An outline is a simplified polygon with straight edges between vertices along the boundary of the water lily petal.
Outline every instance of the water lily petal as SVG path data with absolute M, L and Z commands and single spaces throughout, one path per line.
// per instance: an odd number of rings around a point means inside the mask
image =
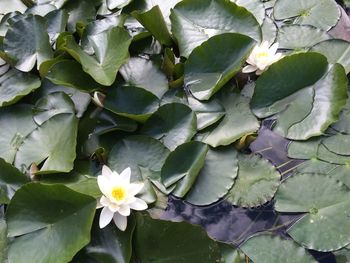
M 243 74 L 244 73 L 249 73 L 253 72 L 257 70 L 257 67 L 256 66 L 248 65 L 246 66 L 242 69 Z
M 99 227 L 102 228 L 103 228 L 108 225 L 111 221 L 113 217 L 114 213 L 111 211 L 110 211 L 108 207 L 104 207 L 101 212 L 99 220 Z
M 129 216 L 131 212 L 130 209 L 129 205 L 121 205 L 119 208 L 118 213 L 119 213 L 123 216 Z
M 113 220 L 115 224 L 121 231 L 125 231 L 125 230 L 127 226 L 127 217 L 123 216 L 117 212 L 117 213 L 114 214 L 113 219 Z
M 111 188 L 111 184 L 110 182 L 106 177 L 102 176 L 98 176 L 97 178 L 97 182 L 101 192 L 106 196 L 110 196 L 109 195 Z
M 260 70 L 259 68 L 256 72 L 256 75 L 260 75 L 266 70 Z
M 131 171 L 130 167 L 129 167 L 125 169 L 124 169 L 121 173 L 119 177 L 119 179 L 122 183 L 123 184 L 128 184 L 130 183 Z
M 133 203 L 129 204 L 130 208 L 134 210 L 138 210 L 139 211 L 147 209 L 148 206 L 146 202 L 143 200 L 139 198 L 136 198 L 136 199 Z
M 108 180 L 112 180 L 112 173 L 113 173 L 111 169 L 107 166 L 105 165 L 103 165 L 102 170 L 102 176 L 105 176 Z
M 279 44 L 278 43 L 274 43 L 269 49 L 269 53 L 272 57 L 275 53 L 276 54 Z
M 131 183 L 128 188 L 128 195 L 130 196 L 134 196 L 140 192 L 144 186 L 144 183 Z

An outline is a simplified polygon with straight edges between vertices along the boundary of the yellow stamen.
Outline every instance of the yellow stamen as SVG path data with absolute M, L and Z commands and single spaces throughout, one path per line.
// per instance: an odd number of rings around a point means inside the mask
M 269 56 L 268 52 L 261 52 L 257 54 L 257 57 L 260 58 L 264 58 Z
M 125 199 L 126 195 L 126 190 L 125 188 L 121 186 L 117 186 L 112 189 L 112 193 L 111 193 L 113 198 L 117 201 L 121 201 Z

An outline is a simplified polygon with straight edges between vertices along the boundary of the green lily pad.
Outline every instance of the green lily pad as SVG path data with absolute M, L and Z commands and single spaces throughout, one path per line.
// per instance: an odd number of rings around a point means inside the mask
M 269 263 L 274 262 L 297 263 L 316 263 L 317 261 L 304 249 L 298 246 L 296 243 L 289 239 L 282 239 L 281 237 L 270 234 L 263 233 L 252 237 L 247 240 L 240 248 L 246 255 L 256 263 Z
M 92 92 L 96 90 L 101 89 L 103 86 L 96 82 L 94 80 L 90 75 L 84 72 L 80 64 L 73 60 L 61 60 L 50 67 L 47 73 L 46 78 L 55 84 L 74 88 L 84 92 Z
M 350 261 L 350 250 L 347 248 L 343 248 L 343 249 L 333 252 L 333 253 L 335 256 L 336 262 L 339 263 L 346 263 Z
M 147 216 L 137 215 L 137 222 L 134 237 L 134 241 L 136 257 L 143 263 L 159 262 L 160 263 L 180 263 L 197 262 L 206 263 L 219 262 L 221 257 L 219 248 L 216 242 L 208 237 L 206 233 L 201 227 L 183 222 L 179 223 L 152 219 Z
M 226 113 L 224 108 L 217 99 L 214 98 L 209 101 L 200 101 L 190 96 L 187 98 L 188 102 L 188 106 L 195 112 L 197 119 L 197 128 L 198 130 L 202 130 L 214 124 L 222 118 Z
M 43 97 L 39 100 L 37 102 L 33 109 L 33 117 L 35 121 L 39 126 L 54 116 L 59 114 L 68 113 L 75 114 L 74 104 L 67 94 L 62 92 L 57 92 L 46 95 L 48 96 Z
M 158 109 L 159 101 L 157 97 L 152 93 L 142 88 L 135 87 L 131 86 L 120 86 L 116 87 L 113 87 L 113 89 L 107 96 L 104 102 L 104 107 L 108 110 L 122 116 L 135 120 L 139 122 L 144 122 Z
M 60 47 L 66 51 L 79 62 L 82 64 L 83 70 L 87 73 L 96 81 L 102 85 L 108 86 L 114 83 L 119 68 L 126 62 L 129 57 L 128 49 L 131 42 L 131 38 L 126 30 L 118 26 L 105 31 L 104 31 L 99 34 L 90 36 L 89 40 L 95 52 L 95 56 L 91 56 L 83 51 L 80 46 L 76 43 L 74 38 L 71 34 L 64 37 L 64 44 Z
M 77 23 L 81 23 L 86 24 L 90 21 L 95 19 L 96 17 L 96 10 L 95 5 L 96 1 L 75 0 L 75 1 L 64 0 L 62 1 L 67 3 L 55 3 L 60 5 L 69 15 L 67 27 L 69 32 L 74 32 L 76 31 Z
M 264 108 L 272 105 L 276 102 L 291 95 L 299 90 L 314 84 L 316 82 L 326 73 L 328 64 L 327 63 L 327 58 L 320 54 L 310 52 L 308 53 L 303 53 L 287 56 L 270 66 L 268 70 L 263 73 L 256 83 L 255 91 L 252 99 L 251 104 L 255 114 L 259 117 L 266 117 L 275 113 L 264 110 Z
M 287 25 L 281 27 L 278 32 L 277 39 L 278 44 L 279 42 L 279 48 L 301 50 L 310 48 L 316 44 L 331 38 L 331 36 L 326 33 L 326 31 L 307 25 Z
M 274 128 L 276 132 L 287 138 L 295 140 L 304 140 L 314 136 L 322 135 L 331 124 L 336 122 L 342 109 L 345 105 L 347 100 L 347 93 L 348 81 L 343 67 L 339 64 L 334 64 L 336 65 L 330 66 L 326 74 L 317 82 L 303 92 L 293 101 L 283 113 L 281 113 Z
M 204 166 L 200 172 L 195 183 L 185 198 L 185 200 L 195 205 L 210 205 L 226 195 L 233 184 L 238 172 L 238 164 L 237 153 L 233 147 L 221 147 L 214 149 L 209 149 L 208 153 L 207 153 Z
M 235 3 L 239 6 L 241 6 L 245 8 L 251 13 L 252 13 L 261 26 L 262 25 L 265 18 L 265 9 L 264 4 L 262 1 L 258 0 L 230 0 L 230 1 Z
M 350 163 L 350 156 L 348 156 L 340 155 L 329 150 L 321 143 L 318 148 L 317 154 L 317 158 L 324 161 L 334 164 L 338 164 L 342 165 Z
M 118 9 L 122 8 L 130 3 L 133 0 L 106 0 L 108 9 L 113 10 L 111 9 L 120 8 Z
M 73 165 L 76 155 L 76 142 L 78 120 L 73 114 L 59 114 L 51 118 L 31 133 L 18 148 L 14 163 L 16 167 L 22 170 L 27 170 L 34 162 L 37 166 L 42 163 L 39 173 L 69 172 L 73 169 Z
M 48 26 L 47 31 L 49 35 L 51 43 L 52 42 L 54 42 L 57 38 L 59 33 L 64 32 L 67 24 L 69 15 L 68 14 L 65 10 L 55 10 L 53 11 L 48 13 L 45 17 L 47 18 L 48 22 Z
M 265 17 L 264 21 L 261 27 L 263 39 L 262 41 L 267 41 L 270 43 L 274 43 L 277 37 L 278 30 L 277 26 L 273 20 L 269 17 Z
M 7 248 L 8 244 L 7 235 L 7 226 L 6 221 L 1 218 L 0 219 L 0 261 L 2 262 L 6 262 L 7 258 Z
M 226 33 L 212 37 L 193 50 L 185 64 L 185 84 L 190 90 L 194 97 L 200 100 L 207 100 L 222 87 L 239 71 L 246 60 L 255 44 L 255 40 L 243 35 L 230 33 Z M 216 51 L 221 50 L 220 53 Z
M 160 99 L 168 89 L 168 81 L 166 77 L 157 64 L 151 60 L 137 57 L 129 58 L 129 61 L 120 69 L 120 73 L 123 77 L 127 84 L 133 86 L 141 87 L 157 96 Z
M 27 95 L 36 89 L 40 87 L 41 83 L 39 78 L 32 74 L 27 73 L 23 73 L 17 70 L 13 69 L 8 71 L 4 74 L 0 76 L 0 107 L 10 105 L 15 103 L 23 97 Z
M 310 25 L 326 30 L 328 30 L 334 26 L 335 26 L 339 19 L 341 14 L 338 6 L 336 2 L 331 0 L 310 0 L 306 1 L 300 0 L 291 1 L 287 0 L 278 0 L 275 5 L 273 14 L 275 19 L 280 20 L 291 18 L 295 18 L 294 23 L 306 25 Z
M 205 162 L 206 155 L 208 151 L 208 146 L 200 142 L 190 142 L 181 145 L 177 147 L 174 151 L 170 153 L 165 162 L 162 168 L 161 172 L 161 176 L 162 182 L 167 188 L 175 184 L 177 185 L 172 192 L 175 196 L 184 197 L 190 189 L 196 180 L 199 173 L 203 166 Z
M 159 141 L 147 136 L 136 135 L 134 136 L 130 136 L 117 142 L 113 147 L 109 155 L 108 164 L 111 169 L 116 171 L 119 173 L 128 167 L 130 167 L 132 176 L 130 181 L 143 181 L 147 179 L 155 179 L 160 181 L 160 171 L 166 159 L 169 154 L 169 150 L 161 143 Z
M 21 71 L 28 72 L 34 67 L 36 62 L 38 69 L 41 63 L 52 58 L 53 54 L 49 41 L 49 37 L 47 31 L 47 20 L 39 16 L 28 15 L 30 16 L 25 16 L 14 23 L 8 29 L 4 39 L 4 50 L 14 63 L 15 67 Z
M 214 147 L 231 144 L 245 135 L 251 133 L 255 132 L 260 128 L 259 122 L 256 118 L 252 113 L 249 106 L 249 99 L 231 91 L 227 92 L 223 92 L 220 96 L 220 100 L 226 111 L 226 114 L 219 124 L 204 137 L 203 142 L 204 142 Z
M 301 159 L 312 159 L 317 158 L 319 145 L 324 137 L 316 137 L 310 139 L 306 141 L 298 142 L 296 141 L 292 141 L 288 146 L 288 155 L 290 158 Z
M 181 56 L 188 57 L 194 48 L 200 45 L 214 35 L 231 32 L 243 34 L 248 36 L 255 40 L 260 41 L 261 39 L 261 30 L 259 24 L 253 15 L 244 8 L 237 5 L 231 2 L 223 0 L 205 0 L 201 1 L 193 0 L 185 0 L 177 4 L 172 11 L 170 17 L 172 24 L 172 32 L 178 43 Z
M 21 263 L 27 262 L 29 258 L 35 262 L 40 263 L 50 262 L 55 263 L 69 262 L 79 250 L 89 243 L 90 239 L 90 231 L 96 207 L 96 202 L 94 198 L 75 192 L 62 185 L 56 185 L 50 186 L 37 183 L 32 183 L 24 186 L 16 192 L 8 207 L 6 216 L 8 224 L 8 235 L 11 237 L 17 237 L 10 243 L 8 253 L 9 261 Z
M 17 105 L 1 109 L 0 110 L 0 157 L 4 159 L 7 163 L 13 163 L 16 154 L 19 148 L 25 139 L 31 132 L 37 128 L 37 126 L 33 119 L 32 114 L 32 107 L 28 105 Z
M 153 8 L 146 12 L 140 12 L 136 11 L 132 12 L 133 17 L 135 17 L 162 45 L 171 46 L 173 42 L 172 38 L 170 34 L 166 23 L 163 17 L 161 10 L 158 5 L 153 7 Z
M 350 72 L 350 43 L 344 40 L 338 39 L 330 39 L 319 43 L 313 46 L 310 50 L 311 51 L 320 53 L 327 57 L 328 62 L 333 64 L 336 63 L 343 65 L 347 74 Z
M 341 155 L 350 155 L 350 148 L 349 150 L 350 144 L 350 135 L 341 134 L 337 134 L 325 139 L 322 142 L 323 145 L 330 151 L 336 154 Z
M 15 191 L 19 188 L 24 184 L 28 183 L 30 181 L 28 177 L 27 177 L 14 167 L 0 158 L 0 167 L 1 171 L 0 176 L 0 204 L 8 204 L 12 197 Z M 1 244 L 0 246 L 0 252 L 1 250 Z
M 148 135 L 154 138 L 159 140 L 167 147 L 171 150 L 173 150 L 178 146 L 186 142 L 190 141 L 195 134 L 197 125 L 196 117 L 193 111 L 187 106 L 183 104 L 177 103 L 173 103 L 169 104 L 166 104 L 160 107 L 148 120 L 141 131 L 143 134 Z
M 252 155 L 248 156 L 244 155 L 239 155 L 238 170 L 238 176 L 233 186 L 228 193 L 225 199 L 234 205 L 245 207 L 255 207 L 264 204 L 272 199 L 280 184 L 281 175 L 272 164 L 256 155 Z
M 350 223 L 349 219 L 350 207 L 350 190 L 342 183 L 324 175 L 299 174 L 288 179 L 280 187 L 276 195 L 276 200 L 275 209 L 280 212 L 302 212 L 307 213 L 291 227 L 288 230 L 288 234 L 297 242 L 310 249 L 321 251 L 332 251 L 342 248 L 350 243 Z

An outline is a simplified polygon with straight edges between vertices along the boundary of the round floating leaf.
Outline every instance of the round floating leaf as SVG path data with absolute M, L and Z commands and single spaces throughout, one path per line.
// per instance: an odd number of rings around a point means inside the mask
M 337 134 L 325 139 L 322 142 L 323 145 L 330 151 L 336 154 L 341 155 L 345 155 L 350 157 L 350 135 L 338 134 Z
M 223 0 L 204 0 L 200 1 L 196 0 L 186 0 L 177 4 L 173 10 L 170 17 L 172 24 L 172 31 L 179 45 L 180 53 L 182 57 L 188 57 L 194 48 L 195 48 L 214 35 L 231 32 L 244 34 L 258 41 L 261 41 L 261 32 L 259 24 L 256 20 L 255 17 L 244 8 L 238 6 L 234 3 Z
M 335 256 L 336 262 L 339 263 L 346 263 L 350 261 L 350 249 L 346 248 L 343 248 L 343 249 L 333 252 L 333 253 Z
M 214 147 L 222 145 L 228 145 L 234 142 L 242 137 L 247 134 L 255 132 L 259 129 L 259 123 L 255 116 L 252 113 L 249 106 L 249 99 L 231 91 L 227 92 L 223 92 L 220 97 L 220 100 L 226 111 L 226 114 L 219 124 L 203 139 L 204 142 Z
M 7 163 L 13 163 L 16 154 L 18 149 L 27 136 L 34 130 L 38 127 L 37 126 L 32 117 L 32 107 L 28 105 L 16 105 L 14 106 L 0 109 L 0 157 L 4 159 Z
M 321 78 L 325 73 L 327 69 L 327 59 L 321 54 L 309 52 L 310 53 L 303 53 L 287 56 L 270 66 L 268 70 L 262 74 L 260 78 L 257 80 L 255 90 L 251 104 L 257 115 L 261 117 L 258 110 L 259 109 L 269 106 L 278 101 L 296 92 L 301 89 L 313 84 Z
M 269 263 L 273 262 L 296 263 L 316 263 L 317 261 L 304 249 L 298 246 L 296 243 L 289 239 L 282 239 L 281 237 L 268 234 L 259 234 L 248 239 L 240 248 L 248 257 L 256 263 Z
M 53 54 L 49 41 L 49 37 L 47 31 L 47 22 L 45 18 L 34 15 L 29 15 L 21 18 L 10 26 L 5 36 L 3 46 L 4 44 L 4 50 L 9 57 L 13 60 L 16 68 L 22 71 L 29 72 L 34 66 L 36 62 L 38 69 L 41 63 L 52 58 Z
M 197 129 L 200 130 L 204 129 L 215 123 L 221 119 L 225 114 L 226 113 L 224 108 L 217 99 L 212 99 L 209 101 L 201 101 L 197 100 L 190 96 L 190 97 L 187 98 L 189 107 L 195 112 L 197 119 Z
M 350 210 L 350 190 L 342 183 L 324 175 L 313 174 L 300 174 L 290 178 L 284 183 L 280 187 L 276 195 L 276 200 L 275 209 L 280 212 L 301 212 L 308 213 L 295 223 L 287 232 L 293 239 L 307 248 L 319 251 L 331 251 L 339 249 L 350 243 L 350 222 L 349 218 Z
M 243 35 L 230 33 L 226 33 L 212 37 L 193 50 L 185 64 L 185 77 L 184 81 L 186 86 L 190 89 L 193 96 L 200 100 L 207 100 L 222 87 L 239 71 L 249 55 L 255 43 L 253 39 Z
M 33 162 L 37 165 L 42 164 L 40 171 L 38 173 L 68 172 L 72 170 L 74 161 L 76 156 L 76 141 L 78 121 L 74 114 L 59 114 L 51 118 L 35 130 L 27 137 L 25 138 L 23 142 L 19 147 L 14 162 L 16 167 L 23 170 L 29 168 Z
M 328 150 L 325 146 L 321 143 L 318 148 L 317 154 L 317 158 L 324 161 L 334 164 L 342 164 L 340 165 L 349 164 L 350 162 L 350 156 L 348 156 L 340 155 Z
M 9 261 L 20 263 L 28 262 L 29 258 L 32 262 L 42 263 L 48 262 L 55 263 L 69 262 L 79 250 L 89 243 L 90 239 L 90 231 L 96 207 L 96 202 L 94 198 L 75 192 L 62 185 L 49 186 L 36 183 L 32 183 L 24 186 L 16 192 L 7 210 L 8 234 L 11 237 L 17 237 L 11 242 L 8 252 Z
M 172 192 L 175 196 L 184 197 L 190 189 L 196 180 L 199 173 L 203 166 L 205 162 L 206 155 L 208 151 L 208 146 L 200 142 L 190 142 L 181 145 L 176 148 L 172 153 L 170 153 L 163 166 L 161 172 L 161 178 L 164 186 L 168 188 L 174 184 L 176 184 L 176 186 Z
M 111 9 L 120 8 L 118 9 L 122 8 L 130 3 L 133 0 L 107 0 L 107 5 L 108 9 L 113 10 Z
M 311 87 L 300 93 L 297 97 L 288 107 L 285 111 L 281 113 L 274 128 L 276 132 L 287 138 L 295 140 L 304 140 L 314 136 L 322 135 L 331 124 L 336 122 L 342 109 L 346 105 L 347 96 L 348 82 L 346 74 L 343 67 L 339 64 L 334 65 L 329 67 L 328 72 L 317 82 Z
M 216 242 L 208 237 L 206 233 L 201 227 L 183 222 L 179 223 L 152 219 L 147 216 L 137 215 L 137 222 L 134 237 L 134 241 L 136 257 L 143 263 L 159 262 L 160 263 L 180 263 L 197 262 L 206 263 L 219 262 L 221 257 L 219 248 Z
M 279 48 L 288 49 L 293 49 L 297 50 L 310 48 L 316 44 L 331 38 L 325 31 L 319 29 L 312 26 L 304 25 L 286 25 L 288 26 L 283 26 L 279 29 L 277 37 L 277 41 L 279 44 Z
M 275 5 L 273 14 L 274 14 L 275 19 L 280 20 L 291 18 L 295 18 L 295 23 L 299 24 L 312 25 L 321 29 L 328 30 L 333 27 L 337 23 L 339 19 L 341 14 L 338 6 L 336 2 L 332 0 L 310 0 L 306 1 L 302 0 L 296 0 L 292 1 L 286 0 L 278 0 Z
M 0 157 L 0 171 L 1 169 L 0 178 L 0 204 L 8 204 L 12 197 L 15 191 L 19 188 L 24 184 L 29 182 L 30 181 L 28 177 L 27 177 L 10 164 L 6 162 L 2 159 Z M 0 246 L 0 252 L 1 250 L 1 244 Z M 1 260 L 1 255 L 0 258 Z
M 189 141 L 194 136 L 196 132 L 196 128 L 197 124 L 195 115 L 189 107 L 183 104 L 175 103 L 167 104 L 160 107 L 148 120 L 145 124 L 142 130 L 142 133 L 150 136 L 161 141 L 167 147 L 171 150 L 174 150 L 177 146 Z
M 330 39 L 319 43 L 313 46 L 310 50 L 311 51 L 320 53 L 327 57 L 329 63 L 335 64 L 336 63 L 343 65 L 347 74 L 350 72 L 350 43 L 346 41 L 339 39 Z
M 67 94 L 60 92 L 54 92 L 56 93 L 51 93 L 37 101 L 36 105 L 33 109 L 33 117 L 35 121 L 38 125 L 41 125 L 52 117 L 59 114 L 66 113 L 70 113 L 75 114 L 74 104 Z
M 157 96 L 160 99 L 168 89 L 168 80 L 164 74 L 156 64 L 156 63 L 151 60 L 137 57 L 129 58 L 129 61 L 125 64 L 123 66 L 120 70 L 120 72 L 127 84 L 134 86 L 141 87 Z
M 319 145 L 324 137 L 316 137 L 310 139 L 306 141 L 301 142 L 293 141 L 289 144 L 288 149 L 288 155 L 290 158 L 301 159 L 310 159 L 317 158 Z
M 225 198 L 234 205 L 245 207 L 255 207 L 263 204 L 272 199 L 280 183 L 280 174 L 272 164 L 256 155 L 252 155 L 248 156 L 244 155 L 239 155 L 238 170 L 238 176 L 233 186 L 230 190 Z
M 263 2 L 259 0 L 230 0 L 230 1 L 235 3 L 239 6 L 241 6 L 245 8 L 254 15 L 254 16 L 261 26 L 265 18 L 265 8 Z
M 8 71 L 0 77 L 0 107 L 10 105 L 15 103 L 23 97 L 27 95 L 31 92 L 40 87 L 41 83 L 38 77 L 34 75 L 27 73 L 23 73 L 19 71 L 13 69 Z
M 6 221 L 1 218 L 0 219 L 0 261 L 2 262 L 6 262 L 7 258 L 7 248 L 8 244 L 7 235 L 7 226 Z
M 48 27 L 47 31 L 49 35 L 51 43 L 55 41 L 57 38 L 59 33 L 65 31 L 69 15 L 68 14 L 65 10 L 55 10 L 53 11 L 48 13 L 45 17 L 47 18 L 48 22 Z
M 277 27 L 277 26 L 273 20 L 269 17 L 265 17 L 264 21 L 261 27 L 263 39 L 262 41 L 267 41 L 270 43 L 274 43 L 276 39 L 278 30 Z
M 74 38 L 71 34 L 64 37 L 64 44 L 60 47 L 66 51 L 79 62 L 82 64 L 83 70 L 91 76 L 94 80 L 103 85 L 109 86 L 115 81 L 117 73 L 120 67 L 126 62 L 129 57 L 128 49 L 131 42 L 131 38 L 127 31 L 118 26 L 102 32 L 88 37 L 95 53 L 95 55 L 91 56 L 83 51 L 81 47 L 76 43 Z
M 124 116 L 129 118 L 140 122 L 144 122 L 158 109 L 159 101 L 157 97 L 153 94 L 145 89 L 136 87 L 128 86 L 119 86 L 117 87 L 113 87 L 113 91 L 109 92 L 104 102 L 104 107 L 109 110 L 119 115 Z
M 60 0 L 55 0 L 60 2 L 55 4 L 64 8 L 63 9 L 67 11 L 69 15 L 67 28 L 68 26 L 68 31 L 72 32 L 76 32 L 77 23 L 81 23 L 86 24 L 90 21 L 95 20 L 96 16 L 96 6 L 95 8 L 96 1 L 74 0 L 76 1 Z
M 195 183 L 187 195 L 185 200 L 195 205 L 208 205 L 214 203 L 227 194 L 227 193 L 234 183 L 234 179 L 236 178 L 238 170 L 238 164 L 237 153 L 233 147 L 223 147 L 215 149 L 210 149 L 207 154 L 204 165 Z
M 113 147 L 109 155 L 108 163 L 110 168 L 120 173 L 126 168 L 130 166 L 132 176 L 131 181 L 143 181 L 147 179 L 153 179 L 160 180 L 160 171 L 170 151 L 161 143 L 157 140 L 146 136 L 138 136 L 130 136 L 117 142 Z
M 84 72 L 80 64 L 73 60 L 63 60 L 54 64 L 48 71 L 46 77 L 48 79 L 55 84 L 74 88 L 80 90 L 84 92 L 92 92 L 103 87 L 99 84 L 95 82 L 91 76 Z

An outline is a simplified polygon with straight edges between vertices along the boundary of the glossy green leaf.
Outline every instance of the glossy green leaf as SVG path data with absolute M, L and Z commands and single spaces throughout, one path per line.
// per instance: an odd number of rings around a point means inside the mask
M 147 216 L 137 215 L 137 220 L 135 232 L 134 241 L 136 256 L 141 262 L 146 263 L 156 262 L 163 263 L 181 263 L 196 262 L 207 263 L 218 262 L 220 259 L 220 251 L 216 242 L 208 237 L 206 233 L 201 227 L 189 224 L 184 222 L 178 223 L 168 221 L 154 220 Z
M 208 205 L 213 203 L 225 196 L 234 183 L 234 179 L 236 178 L 238 171 L 238 164 L 237 153 L 233 147 L 223 147 L 215 149 L 211 149 L 207 152 L 205 163 L 195 183 L 185 198 L 185 200 L 195 205 Z
M 75 32 L 76 30 L 77 23 L 84 23 L 84 24 L 91 20 L 95 19 L 96 15 L 96 9 L 94 3 L 95 2 L 97 1 L 91 0 L 93 1 L 78 0 L 72 1 L 64 0 L 62 1 L 67 2 L 63 4 L 63 9 L 67 11 L 69 15 L 67 28 L 68 27 L 69 32 Z
M 287 56 L 270 66 L 268 70 L 262 74 L 262 75 L 257 81 L 255 90 L 251 104 L 256 115 L 260 117 L 270 115 L 268 114 L 259 114 L 259 109 L 269 106 L 278 101 L 296 92 L 301 89 L 314 84 L 317 81 L 324 75 L 327 70 L 327 59 L 322 55 L 315 53 L 302 53 L 298 54 Z
M 28 178 L 18 170 L 10 164 L 6 162 L 2 159 L 0 157 L 0 171 L 1 169 L 0 178 L 0 204 L 8 204 L 12 197 L 15 191 L 19 188 L 24 184 L 28 182 L 29 182 L 29 178 Z M 1 244 L 0 246 L 0 252 L 1 250 Z
M 6 216 L 8 224 L 8 235 L 11 237 L 17 237 L 11 243 L 8 251 L 9 261 L 18 263 L 25 262 L 29 259 L 38 263 L 50 262 L 55 263 L 69 262 L 76 253 L 90 241 L 90 231 L 96 207 L 96 202 L 94 198 L 75 192 L 62 185 L 55 185 L 51 186 L 35 183 L 24 185 L 19 191 L 17 191 L 10 204 L 7 211 Z
M 222 87 L 239 71 L 249 55 L 256 41 L 244 35 L 230 33 L 226 33 L 212 37 L 193 50 L 185 64 L 185 84 L 190 90 L 194 97 L 200 100 L 207 100 Z M 216 51 L 221 50 L 220 53 Z
M 21 71 L 28 72 L 33 69 L 36 62 L 38 69 L 41 63 L 52 58 L 53 54 L 49 41 L 49 37 L 47 31 L 47 21 L 42 17 L 34 15 L 29 15 L 23 17 L 11 25 L 6 34 L 4 40 L 4 50 L 14 63 L 15 67 Z
M 107 96 L 104 102 L 104 107 L 109 110 L 119 115 L 124 116 L 137 121 L 141 122 L 145 122 L 158 108 L 159 101 L 157 97 L 153 94 L 145 89 L 131 86 L 119 86 L 117 87 L 113 87 L 113 89 Z
M 308 25 L 312 25 L 321 29 L 328 30 L 335 25 L 340 17 L 340 11 L 338 6 L 336 2 L 332 0 L 310 0 L 306 1 L 300 0 L 291 1 L 287 0 L 278 0 L 275 5 L 273 14 L 276 20 L 281 20 L 291 18 L 296 18 L 294 23 Z
M 233 186 L 228 193 L 225 199 L 232 203 L 233 205 L 245 207 L 255 207 L 264 204 L 272 199 L 280 183 L 280 174 L 272 164 L 256 155 L 252 155 L 248 156 L 244 155 L 239 155 L 238 170 L 238 176 Z
M 350 222 L 348 218 L 350 211 L 350 189 L 343 184 L 329 177 L 322 175 L 300 174 L 290 178 L 284 183 L 280 187 L 276 195 L 276 202 L 275 207 L 278 212 L 305 212 L 306 214 L 290 228 L 288 229 L 288 233 L 293 239 L 307 248 L 322 251 L 330 251 L 339 249 L 350 243 Z
M 181 56 L 187 57 L 191 54 L 192 50 L 214 35 L 230 32 L 244 34 L 258 41 L 261 41 L 261 30 L 259 25 L 254 16 L 245 9 L 231 2 L 223 0 L 186 0 L 177 4 L 173 10 L 170 17 L 172 24 L 172 32 L 178 43 Z
M 7 245 L 8 241 L 7 238 L 7 225 L 5 220 L 1 218 L 0 219 L 0 262 L 6 262 L 7 258 Z
M 247 134 L 255 132 L 259 129 L 259 123 L 255 116 L 252 113 L 249 107 L 249 99 L 231 91 L 220 93 L 220 100 L 226 111 L 226 114 L 219 124 L 204 137 L 203 141 L 213 147 L 224 145 L 228 145 L 234 142 L 242 137 Z
M 173 42 L 165 21 L 162 14 L 161 10 L 158 5 L 153 7 L 153 8 L 148 11 L 143 13 L 135 11 L 131 14 L 155 37 L 155 39 L 159 41 L 162 45 L 171 46 Z
M 317 261 L 304 249 L 298 246 L 296 243 L 289 239 L 283 239 L 277 235 L 275 236 L 271 234 L 264 233 L 252 237 L 247 240 L 240 248 L 246 255 L 256 263 L 269 263 L 274 262 L 297 263 L 316 263 Z
M 325 138 L 322 142 L 322 143 L 328 150 L 332 152 L 340 155 L 344 155 L 349 156 L 350 154 L 350 148 L 349 150 L 350 144 L 350 135 L 338 134 L 335 135 L 327 138 Z
M 132 176 L 131 181 L 143 181 L 147 179 L 154 179 L 160 181 L 160 171 L 170 151 L 161 143 L 157 140 L 146 136 L 136 135 L 138 136 L 130 136 L 117 142 L 113 147 L 109 155 L 108 163 L 110 168 L 120 173 L 126 168 L 130 166 Z
M 203 166 L 205 162 L 206 155 L 208 151 L 208 146 L 200 142 L 190 142 L 181 145 L 177 147 L 174 151 L 170 153 L 163 166 L 161 172 L 161 178 L 163 183 L 165 187 L 169 187 L 176 183 L 176 186 L 172 192 L 176 196 L 180 197 L 184 197 L 190 189 L 196 180 L 199 173 Z
M 48 71 L 46 77 L 48 79 L 55 84 L 74 88 L 84 92 L 92 92 L 99 89 L 103 87 L 103 86 L 96 82 L 94 80 L 90 75 L 84 72 L 81 66 L 78 62 L 71 60 L 61 60 L 53 65 Z
M 122 8 L 130 3 L 133 0 L 107 0 L 107 6 L 109 9 Z
M 87 73 L 99 83 L 107 86 L 111 85 L 115 81 L 117 72 L 122 65 L 126 62 L 129 57 L 128 49 L 131 42 L 131 38 L 126 30 L 117 26 L 99 34 L 90 36 L 89 39 L 95 52 L 95 56 L 91 56 L 82 50 L 80 46 L 75 41 L 72 35 L 67 35 L 64 39 L 64 47 L 61 47 L 79 62 L 82 64 L 83 70 Z
M 69 14 L 64 10 L 55 10 L 53 11 L 48 13 L 45 17 L 47 18 L 48 22 L 48 27 L 47 31 L 49 35 L 51 43 L 52 42 L 54 42 L 57 38 L 59 33 L 64 32 L 68 21 Z
M 141 132 L 154 138 L 159 140 L 167 147 L 171 150 L 174 150 L 178 146 L 186 142 L 190 141 L 195 134 L 197 125 L 196 117 L 193 111 L 187 106 L 183 104 L 175 103 L 167 104 L 160 107 L 148 120 L 145 124 Z
M 288 147 L 288 155 L 290 158 L 301 159 L 308 159 L 317 158 L 318 148 L 323 138 L 321 137 L 310 138 L 309 140 L 300 142 L 294 141 L 291 142 Z
M 0 109 L 0 157 L 4 159 L 7 163 L 13 163 L 16 154 L 18 149 L 21 145 L 25 139 L 31 132 L 37 128 L 37 126 L 34 121 L 32 117 L 32 107 L 28 105 L 16 105 L 14 106 Z
M 267 41 L 270 43 L 274 43 L 276 39 L 278 31 L 277 26 L 274 21 L 270 17 L 266 16 L 263 23 L 261 27 L 263 39 L 262 41 Z
M 335 256 L 336 262 L 337 263 L 346 263 L 350 261 L 350 250 L 346 248 L 343 248 L 343 249 L 333 252 Z
M 312 87 L 308 88 L 297 97 L 279 117 L 276 125 L 273 130 L 287 138 L 297 140 L 304 140 L 314 136 L 322 135 L 331 124 L 336 122 L 342 109 L 346 105 L 348 81 L 343 67 L 339 64 L 334 64 L 336 65 L 330 66 L 326 74 L 318 81 Z
M 281 27 L 278 32 L 277 39 L 278 44 L 279 42 L 279 47 L 285 49 L 290 49 L 301 50 L 310 48 L 316 44 L 331 38 L 326 32 L 320 29 L 307 25 L 287 25 Z
M 78 122 L 76 117 L 72 114 L 59 114 L 51 118 L 31 133 L 23 142 L 19 147 L 14 162 L 16 167 L 22 170 L 28 169 L 33 162 L 37 165 L 42 164 L 39 173 L 68 172 L 72 170 L 74 160 L 76 156 L 76 146 L 77 126 Z
M 338 63 L 342 65 L 344 67 L 347 74 L 350 72 L 350 43 L 344 40 L 336 39 L 329 39 L 331 40 L 326 40 L 315 45 L 310 49 L 310 51 L 317 52 L 322 54 L 327 57 L 329 63 Z
M 134 86 L 141 87 L 157 96 L 160 99 L 168 89 L 168 81 L 164 73 L 160 69 L 158 65 L 154 61 L 147 59 L 138 57 L 134 57 L 129 59 L 129 61 L 120 69 L 120 73 L 123 77 L 127 84 Z
M 17 70 L 13 69 L 8 71 L 4 74 L 0 76 L 0 107 L 10 105 L 15 103 L 23 97 L 27 95 L 31 92 L 40 87 L 41 83 L 38 77 L 32 74 L 27 73 L 23 73 Z
M 245 8 L 251 13 L 252 13 L 261 26 L 265 18 L 265 8 L 263 2 L 259 0 L 230 0 L 230 1 L 235 3 L 239 6 L 241 6 Z

